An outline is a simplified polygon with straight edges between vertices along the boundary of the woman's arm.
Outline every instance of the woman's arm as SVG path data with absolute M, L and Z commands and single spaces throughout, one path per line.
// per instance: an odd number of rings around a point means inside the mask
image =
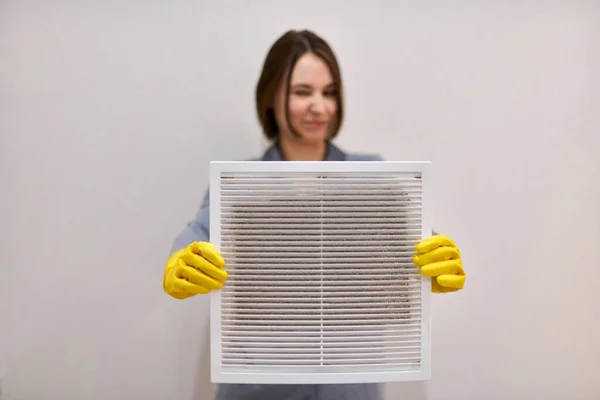
M 186 247 L 193 242 L 209 242 L 210 240 L 209 228 L 210 224 L 209 222 L 210 212 L 210 199 L 209 190 L 207 190 L 204 199 L 198 212 L 194 220 L 188 223 L 187 227 L 176 237 L 171 250 L 171 254 Z

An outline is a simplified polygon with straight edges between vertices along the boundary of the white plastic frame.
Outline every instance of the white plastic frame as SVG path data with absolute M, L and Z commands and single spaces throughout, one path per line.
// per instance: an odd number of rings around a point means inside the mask
M 366 372 L 358 370 L 354 372 L 337 372 L 329 366 L 327 372 L 305 372 L 310 369 L 303 368 L 296 373 L 275 373 L 271 370 L 262 372 L 234 371 L 223 371 L 221 363 L 221 295 L 219 291 L 213 291 L 210 295 L 211 380 L 216 383 L 271 384 L 331 384 L 376 383 L 431 380 L 431 317 L 430 310 L 431 280 L 425 277 L 422 281 L 421 302 L 422 306 L 421 339 L 422 346 L 420 370 L 412 370 L 387 372 Z M 223 173 L 248 172 L 314 173 L 357 172 L 371 173 L 400 172 L 421 173 L 422 187 L 422 238 L 429 237 L 432 233 L 431 217 L 432 203 L 431 176 L 431 162 L 425 161 L 359 161 L 337 162 L 333 161 L 313 162 L 231 161 L 227 162 L 213 161 L 210 165 L 210 222 L 211 242 L 217 249 L 221 250 L 220 233 L 220 178 Z

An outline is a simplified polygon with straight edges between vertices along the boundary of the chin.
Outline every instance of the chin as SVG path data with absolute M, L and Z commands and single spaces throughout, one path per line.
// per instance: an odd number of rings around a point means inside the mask
M 328 134 L 327 130 L 320 130 L 318 131 L 301 131 L 299 132 L 302 142 L 315 144 L 325 142 L 328 138 Z

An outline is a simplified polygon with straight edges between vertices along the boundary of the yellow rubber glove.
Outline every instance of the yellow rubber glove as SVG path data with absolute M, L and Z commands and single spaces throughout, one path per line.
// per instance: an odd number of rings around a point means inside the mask
M 417 244 L 416 248 L 417 254 L 414 258 L 414 263 L 419 266 L 422 275 L 427 276 L 432 278 L 432 292 L 439 293 L 455 292 L 463 288 L 465 283 L 466 275 L 463 268 L 459 250 L 455 243 L 448 237 L 444 235 L 434 235 Z
M 220 290 L 228 276 L 227 272 L 223 268 L 225 263 L 218 251 L 211 243 L 205 242 L 194 242 L 187 247 L 173 253 L 167 261 L 164 271 L 163 287 L 166 293 L 177 299 L 184 299 L 199 294 L 206 294 L 213 290 Z

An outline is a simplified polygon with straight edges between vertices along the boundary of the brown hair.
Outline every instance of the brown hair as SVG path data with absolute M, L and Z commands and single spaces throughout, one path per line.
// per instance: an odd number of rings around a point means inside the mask
M 278 136 L 279 130 L 275 117 L 274 106 L 275 94 L 288 70 L 286 90 L 286 118 L 291 131 L 295 134 L 289 120 L 289 88 L 292 72 L 297 61 L 305 53 L 313 53 L 322 59 L 329 67 L 336 87 L 337 117 L 333 122 L 331 129 L 330 138 L 334 138 L 339 132 L 343 118 L 343 97 L 341 75 L 336 57 L 329 45 L 321 38 L 313 32 L 306 30 L 298 31 L 290 30 L 284 34 L 273 44 L 266 57 L 256 89 L 256 106 L 259 121 L 266 136 L 271 140 Z

